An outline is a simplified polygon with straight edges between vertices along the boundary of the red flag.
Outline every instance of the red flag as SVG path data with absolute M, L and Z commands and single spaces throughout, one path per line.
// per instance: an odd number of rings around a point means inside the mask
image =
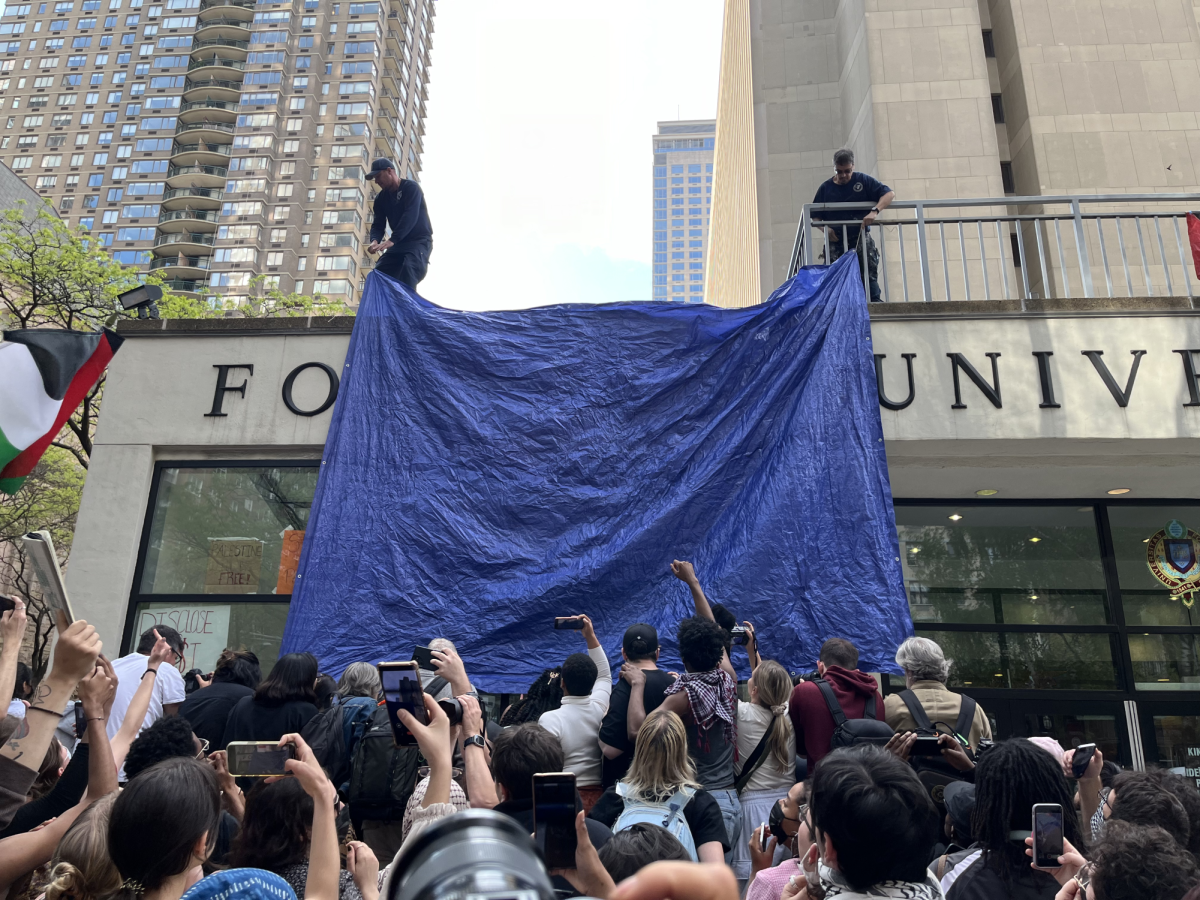
M 1189 238 L 1193 260 L 1196 270 L 1197 278 L 1200 278 L 1200 220 L 1195 213 L 1188 213 L 1186 218 Z

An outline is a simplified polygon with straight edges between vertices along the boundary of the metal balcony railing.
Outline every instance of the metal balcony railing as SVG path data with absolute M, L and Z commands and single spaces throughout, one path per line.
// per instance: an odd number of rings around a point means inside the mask
M 203 0 L 198 11 L 202 13 L 206 10 L 223 7 L 234 7 L 244 9 L 248 11 L 253 11 L 256 5 L 252 0 Z
M 216 188 L 203 188 L 188 187 L 184 188 L 169 188 L 164 191 L 163 197 L 163 201 L 185 197 L 201 198 L 213 200 L 220 200 L 223 196 L 224 190 Z
M 169 290 L 189 292 L 198 292 L 207 288 L 207 283 L 202 280 L 195 280 L 175 278 L 176 279 L 164 279 L 161 284 L 165 288 Z
M 199 21 L 196 27 L 197 32 L 209 27 L 230 26 L 249 30 L 251 23 L 251 19 L 243 19 L 228 17 L 216 17 Z
M 158 221 L 161 223 L 177 220 L 191 220 L 211 222 L 217 222 L 220 217 L 219 210 L 184 209 L 182 210 L 169 211 L 160 213 Z
M 246 62 L 238 60 L 216 56 L 206 58 L 193 60 L 189 62 L 187 71 L 192 71 L 204 67 L 226 67 L 241 70 L 245 70 Z
M 232 144 L 213 144 L 206 142 L 202 142 L 186 144 L 175 142 L 172 148 L 172 156 L 188 153 L 197 152 L 211 153 L 226 156 L 232 156 Z
M 163 257 L 153 260 L 149 266 L 150 270 L 155 270 L 167 268 L 180 267 L 208 270 L 210 266 L 211 257 L 192 257 L 182 255 L 178 256 Z
M 198 109 L 213 109 L 232 112 L 236 113 L 239 106 L 237 103 L 223 101 L 209 100 L 203 100 L 201 101 L 191 101 L 182 103 L 179 109 L 180 113 Z
M 154 247 L 177 243 L 188 243 L 212 246 L 216 237 L 212 234 L 180 232 L 176 233 L 159 235 L 154 242 Z
M 879 252 L 878 280 L 884 302 L 964 300 L 1019 300 L 1024 310 L 1026 300 L 1106 297 L 1195 296 L 1194 270 L 1185 216 L 1190 208 L 1200 208 L 1200 194 L 1125 194 L 1082 196 L 1044 196 L 904 201 L 893 202 L 868 232 Z M 805 204 L 795 241 L 788 275 L 794 275 L 800 266 L 823 262 L 840 255 L 838 248 L 854 238 L 864 212 L 863 204 Z M 867 278 L 866 254 L 859 259 Z
M 167 174 L 167 178 L 170 178 L 182 175 L 207 175 L 222 178 L 226 178 L 228 174 L 227 167 L 203 165 L 186 165 L 184 166 L 172 166 L 168 168 Z
M 208 47 L 225 47 L 233 49 L 248 49 L 249 45 L 249 41 L 238 40 L 230 38 L 215 38 L 203 40 L 194 41 L 191 48 L 192 52 Z
M 199 89 L 219 89 L 240 92 L 242 85 L 242 81 L 233 81 L 211 78 L 209 79 L 195 81 L 188 79 L 185 80 L 184 93 Z
M 179 123 L 176 127 L 176 134 L 182 134 L 190 131 L 201 130 L 213 130 L 232 133 L 235 129 L 234 125 L 230 123 L 216 122 L 199 122 L 197 123 Z

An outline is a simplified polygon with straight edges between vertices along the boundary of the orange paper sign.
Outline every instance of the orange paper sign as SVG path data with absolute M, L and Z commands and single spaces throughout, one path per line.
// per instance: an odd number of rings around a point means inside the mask
M 289 530 L 284 532 L 282 550 L 276 589 L 275 593 L 279 595 L 293 593 L 295 581 L 305 530 Z

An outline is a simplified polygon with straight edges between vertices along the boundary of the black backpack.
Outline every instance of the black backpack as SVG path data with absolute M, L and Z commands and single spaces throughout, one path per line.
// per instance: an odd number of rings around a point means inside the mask
M 963 773 L 953 768 L 944 758 L 940 756 L 910 757 L 910 763 L 927 789 L 940 812 L 945 815 L 944 790 L 949 783 L 969 780 Z M 939 734 L 916 694 L 909 688 L 899 694 L 913 718 L 917 733 L 921 735 L 935 735 Z M 977 708 L 976 702 L 968 696 L 961 695 L 960 710 L 954 726 L 954 737 L 962 742 L 968 739 Z M 972 753 L 967 745 L 967 753 Z
M 401 820 L 418 779 L 418 770 L 423 761 L 418 747 L 396 747 L 386 706 L 381 706 L 373 712 L 367 730 L 359 740 L 353 754 L 348 794 L 352 817 L 357 821 L 364 819 L 391 821 Z
M 318 762 L 325 770 L 335 787 L 344 790 L 351 775 L 351 753 L 369 724 L 369 716 L 374 711 L 357 704 L 347 705 L 339 702 L 319 713 L 304 726 L 300 734 L 310 746 Z M 347 746 L 346 739 L 347 731 L 351 737 L 351 745 Z
M 831 750 L 865 744 L 872 744 L 883 747 L 896 733 L 883 721 L 878 718 L 875 692 L 871 694 L 865 702 L 864 717 L 860 719 L 847 719 L 830 685 L 822 678 L 818 678 L 813 681 L 819 689 L 834 720 L 835 730 L 831 740 Z

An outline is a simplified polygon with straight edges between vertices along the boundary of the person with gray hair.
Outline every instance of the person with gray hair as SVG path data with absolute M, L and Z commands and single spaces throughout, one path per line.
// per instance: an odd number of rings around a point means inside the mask
M 906 639 L 897 650 L 895 660 L 905 673 L 906 691 L 888 696 L 885 700 L 886 723 L 898 733 L 918 730 L 918 722 L 911 705 L 914 701 L 931 723 L 944 723 L 952 728 L 956 725 L 963 703 L 963 696 L 950 690 L 946 683 L 954 660 L 947 659 L 941 647 L 931 639 L 917 636 Z M 964 735 L 973 750 L 977 748 L 980 740 L 993 738 L 990 723 L 982 707 L 976 704 L 968 733 Z
M 377 702 L 381 695 L 381 681 L 376 667 L 366 662 L 357 662 L 349 664 L 337 684 L 337 693 L 343 702 L 351 698 L 368 698 Z

